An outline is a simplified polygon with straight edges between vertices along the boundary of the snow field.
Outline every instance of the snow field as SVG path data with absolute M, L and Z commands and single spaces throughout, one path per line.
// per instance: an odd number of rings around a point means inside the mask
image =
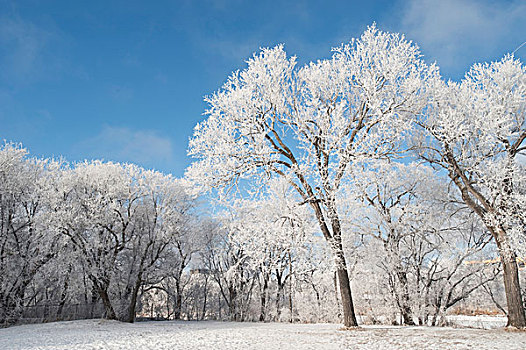
M 244 323 L 207 321 L 203 322 L 169 321 L 159 322 L 140 322 L 132 324 L 101 320 L 84 320 L 19 326 L 0 330 L 0 349 L 30 350 L 93 349 L 217 349 L 225 350 L 236 349 L 318 349 L 482 349 L 522 350 L 526 348 L 526 332 L 516 332 L 499 329 L 486 330 L 463 328 L 404 327 L 388 326 L 367 326 L 353 330 L 342 330 L 341 325 L 331 324 Z

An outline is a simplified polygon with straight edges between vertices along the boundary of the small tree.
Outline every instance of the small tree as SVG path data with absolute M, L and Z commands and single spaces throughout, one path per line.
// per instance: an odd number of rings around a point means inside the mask
M 313 232 L 311 218 L 307 208 L 297 205 L 292 198 L 297 195 L 283 178 L 269 184 L 269 189 L 262 198 L 254 200 L 239 200 L 232 207 L 233 217 L 231 221 L 230 239 L 240 245 L 249 259 L 248 264 L 258 272 L 260 292 L 260 320 L 265 321 L 269 307 L 270 297 L 269 293 L 270 283 L 276 281 L 276 319 L 280 319 L 285 293 L 286 284 L 291 285 L 293 277 L 296 278 L 296 270 L 303 271 L 304 266 L 295 266 L 306 260 L 305 253 L 312 242 Z M 292 296 L 289 288 L 289 310 L 292 309 Z M 291 311 L 290 320 L 293 316 Z
M 256 272 L 248 263 L 249 257 L 245 254 L 241 245 L 236 242 L 232 242 L 229 238 L 228 229 L 228 223 L 223 223 L 223 229 L 217 230 L 202 255 L 205 269 L 211 274 L 213 279 L 218 286 L 220 294 L 228 309 L 227 312 L 230 320 L 239 321 L 248 320 L 247 316 L 250 302 L 257 277 Z M 222 308 L 220 303 L 219 308 L 219 316 L 220 318 Z

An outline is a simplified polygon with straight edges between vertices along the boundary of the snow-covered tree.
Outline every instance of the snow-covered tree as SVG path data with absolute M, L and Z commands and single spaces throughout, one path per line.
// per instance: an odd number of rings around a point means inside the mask
M 183 305 L 185 290 L 188 284 L 192 282 L 189 275 L 184 272 L 188 268 L 196 254 L 203 250 L 213 229 L 207 220 L 198 218 L 193 215 L 192 211 L 195 201 L 187 201 L 186 206 L 181 202 L 177 207 L 180 211 L 179 217 L 180 221 L 176 230 L 173 232 L 165 253 L 159 261 L 157 269 L 151 276 L 147 290 L 155 289 L 161 290 L 167 294 L 167 301 L 172 307 L 173 319 L 180 319 L 183 312 Z
M 306 256 L 310 245 L 314 244 L 312 240 L 314 232 L 311 215 L 305 206 L 298 205 L 294 199 L 297 195 L 285 179 L 278 178 L 269 183 L 269 187 L 261 197 L 253 200 L 242 200 L 235 202 L 231 209 L 233 216 L 230 223 L 230 239 L 243 247 L 243 251 L 249 257 L 248 264 L 257 271 L 260 290 L 260 299 L 261 305 L 260 320 L 265 320 L 270 309 L 269 302 L 272 298 L 269 294 L 271 283 L 276 283 L 275 303 L 276 307 L 276 319 L 280 319 L 285 297 L 285 285 L 292 286 L 292 279 L 306 272 L 303 263 L 311 257 Z M 289 312 L 292 307 L 292 294 L 289 287 Z M 293 316 L 291 311 L 289 317 Z
M 389 157 L 398 153 L 402 133 L 406 126 L 406 116 L 420 113 L 427 100 L 427 81 L 435 77 L 436 70 L 423 63 L 417 47 L 400 35 L 383 32 L 372 26 L 366 30 L 360 38 L 335 49 L 332 58 L 311 63 L 298 69 L 295 57 L 288 58 L 282 46 L 265 49 L 248 60 L 248 67 L 233 74 L 219 91 L 206 98 L 209 105 L 207 119 L 196 126 L 190 143 L 189 154 L 199 159 L 186 172 L 196 182 L 206 186 L 227 187 L 235 185 L 240 178 L 267 179 L 274 176 L 284 177 L 300 196 L 302 202 L 310 206 L 318 222 L 319 229 L 332 248 L 339 282 L 346 326 L 357 326 L 350 286 L 346 259 L 342 247 L 340 214 L 337 202 L 341 192 L 341 186 L 353 165 L 372 158 Z
M 125 281 L 125 289 L 121 298 L 129 301 L 126 321 L 134 322 L 137 302 L 140 298 L 139 291 L 145 285 L 157 282 L 159 275 L 166 276 L 165 273 L 176 274 L 183 270 L 197 248 L 195 242 L 200 233 L 192 212 L 195 205 L 194 198 L 188 192 L 182 182 L 170 176 L 154 171 L 141 169 L 138 176 L 134 178 L 133 185 L 137 187 L 141 194 L 139 206 L 133 222 L 134 227 L 134 234 L 128 248 L 119 260 L 121 283 Z M 178 307 L 180 311 L 180 299 L 176 299 Z M 167 266 L 174 267 L 173 270 L 168 271 Z M 180 290 L 176 298 L 180 298 Z
M 217 285 L 221 296 L 227 307 L 228 319 L 238 321 L 247 320 L 253 291 L 256 284 L 256 271 L 248 264 L 249 258 L 245 253 L 242 246 L 237 242 L 231 240 L 229 236 L 229 219 L 223 218 L 221 227 L 214 234 L 206 248 L 201 255 L 205 271 L 210 274 Z M 218 311 L 221 312 L 221 306 Z
M 57 189 L 57 199 L 55 221 L 55 225 L 61 233 L 69 238 L 72 244 L 78 252 L 88 277 L 103 303 L 108 319 L 115 319 L 117 316 L 111 301 L 109 288 L 117 263 L 117 258 L 131 240 L 134 228 L 132 221 L 138 205 L 140 194 L 136 191 L 130 191 L 132 178 L 128 175 L 127 170 L 136 171 L 133 167 L 126 169 L 119 164 L 96 161 L 81 163 L 63 173 L 61 187 Z
M 16 320 L 18 314 L 23 306 L 27 306 L 34 296 L 28 295 L 28 288 L 33 279 L 45 265 L 56 256 L 60 245 L 60 240 L 45 224 L 45 211 L 47 206 L 46 189 L 58 166 L 57 162 L 29 158 L 27 150 L 16 144 L 7 143 L 0 147 L 0 323 Z
M 470 210 L 459 206 L 453 194 L 448 193 L 447 188 L 430 167 L 415 164 L 379 163 L 376 167 L 362 170 L 353 182 L 352 193 L 348 198 L 356 198 L 350 218 L 354 217 L 350 224 L 355 232 L 375 240 L 368 240 L 368 252 L 378 252 L 373 259 L 385 274 L 385 283 L 393 298 L 394 304 L 399 311 L 404 324 L 414 324 L 417 317 L 420 324 L 427 324 L 429 316 L 432 316 L 431 324 L 436 324 L 438 316 L 443 316 L 446 310 L 467 297 L 480 286 L 497 277 L 497 273 L 483 264 L 465 264 L 469 260 L 483 260 L 484 255 L 492 252 L 489 245 L 490 235 L 478 225 Z
M 60 233 L 68 237 L 84 267 L 85 272 L 98 296 L 103 302 L 107 318 L 125 320 L 133 323 L 139 290 L 148 280 L 149 274 L 153 274 L 160 260 L 170 253 L 170 247 L 181 242 L 177 238 L 188 232 L 188 211 L 193 205 L 193 200 L 181 183 L 172 177 L 153 171 L 146 170 L 131 164 L 105 163 L 98 161 L 76 164 L 73 168 L 63 171 L 62 178 L 55 194 L 55 212 L 53 224 Z
M 516 327 L 526 327 L 526 318 L 521 296 L 516 258 L 517 251 L 525 252 L 526 201 L 524 192 L 520 192 L 520 186 L 526 182 L 526 171 L 524 162 L 526 131 L 526 69 L 520 61 L 511 56 L 506 56 L 501 60 L 493 63 L 475 64 L 460 83 L 450 82 L 436 87 L 434 104 L 427 110 L 426 117 L 417 121 L 424 131 L 417 144 L 420 157 L 436 167 L 444 170 L 461 193 L 463 201 L 478 215 L 492 235 L 498 247 L 502 264 L 508 311 L 508 325 Z

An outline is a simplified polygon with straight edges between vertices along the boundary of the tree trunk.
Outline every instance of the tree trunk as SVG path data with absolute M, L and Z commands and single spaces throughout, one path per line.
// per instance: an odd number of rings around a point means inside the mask
M 396 273 L 399 281 L 401 285 L 402 295 L 399 297 L 401 298 L 400 303 L 400 308 L 402 319 L 403 324 L 408 325 L 415 325 L 413 318 L 412 312 L 409 301 L 409 295 L 407 275 L 405 271 L 403 271 L 401 266 L 396 268 L 399 270 Z
M 234 286 L 229 286 L 229 304 L 228 302 L 229 310 L 229 316 L 231 321 L 239 321 L 238 311 L 237 298 L 237 291 L 236 291 Z
M 282 274 L 278 273 L 278 271 L 276 271 L 277 282 L 276 303 L 276 313 L 277 321 L 279 321 L 281 316 L 281 300 L 284 293 L 284 283 L 282 280 Z
M 96 304 L 97 303 L 100 296 L 95 286 L 93 286 L 91 290 L 91 296 L 89 306 L 89 314 L 83 314 L 82 317 L 87 317 L 92 318 L 96 317 L 94 315 Z
M 72 269 L 72 265 L 70 264 L 67 269 L 65 276 L 63 287 L 57 312 L 56 314 L 57 318 L 62 318 L 62 313 L 67 299 L 68 293 L 69 284 L 69 280 Z
M 104 309 L 105 309 L 106 319 L 112 320 L 116 320 L 117 318 L 108 293 L 108 284 L 98 280 L 95 276 L 91 275 L 89 277 L 92 282 L 94 287 L 96 291 L 103 303 Z
M 205 276 L 205 280 L 203 290 L 203 303 L 202 312 L 202 316 L 201 320 L 204 320 L 206 315 L 207 304 L 208 288 L 208 276 Z
M 518 269 L 516 259 L 516 255 L 512 251 L 504 252 L 501 251 L 501 257 L 503 269 L 503 276 L 506 296 L 508 311 L 508 321 L 507 326 L 510 326 L 518 328 L 526 328 L 526 317 L 524 307 L 522 302 L 522 298 L 519 280 Z
M 174 308 L 174 318 L 175 320 L 179 320 L 181 316 L 182 302 L 182 297 L 180 293 L 181 292 L 177 292 Z
M 68 284 L 68 277 L 66 277 L 66 279 L 64 283 L 63 291 L 62 291 L 59 304 L 56 315 L 60 319 L 62 319 L 63 308 L 64 308 L 67 298 Z
M 353 303 L 350 284 L 348 273 L 346 268 L 338 268 L 337 272 L 339 283 L 340 292 L 342 303 L 343 308 L 344 318 L 343 322 L 345 327 L 359 327 L 355 316 Z
M 128 306 L 128 310 L 125 322 L 132 323 L 134 323 L 136 314 L 136 310 L 137 298 L 140 287 L 142 283 L 142 274 L 140 274 L 137 278 L 136 282 L 132 291 L 131 294 L 130 302 Z
M 350 283 L 346 262 L 341 239 L 341 232 L 339 222 L 333 218 L 333 232 L 335 232 L 332 243 L 333 251 L 335 255 L 336 270 L 338 278 L 341 300 L 343 309 L 344 325 L 346 327 L 358 327 L 358 323 L 355 314 Z
M 293 297 L 292 292 L 293 294 L 292 275 L 292 261 L 290 257 L 290 252 L 289 255 L 289 280 L 289 303 L 290 323 L 294 322 L 293 321 Z
M 260 293 L 260 312 L 259 321 L 265 321 L 266 317 L 266 298 L 268 287 L 268 279 L 265 275 L 262 289 Z
M 99 288 L 98 292 L 104 306 L 106 314 L 106 319 L 112 320 L 116 320 L 117 318 L 109 297 L 107 290 L 103 288 Z
M 343 251 L 341 248 L 341 241 L 340 246 L 336 253 L 337 273 L 339 284 L 340 293 L 344 316 L 344 327 L 359 327 L 355 315 L 349 278 Z
M 404 301 L 403 300 L 402 309 L 401 307 L 402 320 L 403 324 L 413 326 L 411 325 L 415 325 L 412 315 L 411 309 L 409 305 Z
M 326 240 L 331 246 L 334 255 L 336 266 L 336 270 L 339 282 L 340 292 L 344 315 L 344 327 L 359 327 L 356 319 L 352 297 L 349 277 L 347 269 L 345 255 L 344 256 L 341 234 L 341 225 L 338 216 L 334 200 L 327 202 L 328 216 L 331 218 L 332 236 L 319 203 L 315 201 L 311 204 L 314 210 L 321 230 Z M 309 190 L 309 195 L 313 196 L 312 190 Z
M 456 172 L 450 172 L 449 176 L 460 190 L 464 201 L 482 220 L 492 235 L 498 247 L 503 267 L 503 275 L 508 311 L 508 321 L 507 326 L 519 328 L 526 328 L 526 317 L 522 300 L 516 257 L 508 242 L 508 234 L 502 226 L 496 226 L 486 219 L 487 213 L 495 215 L 497 211 L 481 194 L 476 192 L 469 183 L 461 182 L 460 178 L 466 176 L 459 170 L 457 162 L 449 152 L 448 157 L 448 163 L 457 167 Z M 503 181 L 503 192 L 508 195 L 512 194 L 511 177 L 506 177 Z M 469 195 L 473 195 L 478 200 L 482 202 L 480 206 Z

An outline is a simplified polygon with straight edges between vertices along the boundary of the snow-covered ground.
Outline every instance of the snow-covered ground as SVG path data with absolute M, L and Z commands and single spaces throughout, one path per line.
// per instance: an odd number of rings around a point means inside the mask
M 482 315 L 478 316 L 456 315 L 448 315 L 447 320 L 450 325 L 457 327 L 465 327 L 485 329 L 490 329 L 502 327 L 506 327 L 505 326 L 507 322 L 507 318 L 503 316 L 490 316 Z
M 242 323 L 226 322 L 186 322 L 182 321 L 148 322 L 140 322 L 133 324 L 120 323 L 115 321 L 83 320 L 76 321 L 16 326 L 0 330 L 0 349 L 169 349 L 263 349 L 267 350 L 280 349 L 460 349 L 489 349 L 522 350 L 526 349 L 526 332 L 515 332 L 498 329 L 487 330 L 462 328 L 401 327 L 387 326 L 367 326 L 354 330 L 341 330 L 341 326 L 333 324 Z

